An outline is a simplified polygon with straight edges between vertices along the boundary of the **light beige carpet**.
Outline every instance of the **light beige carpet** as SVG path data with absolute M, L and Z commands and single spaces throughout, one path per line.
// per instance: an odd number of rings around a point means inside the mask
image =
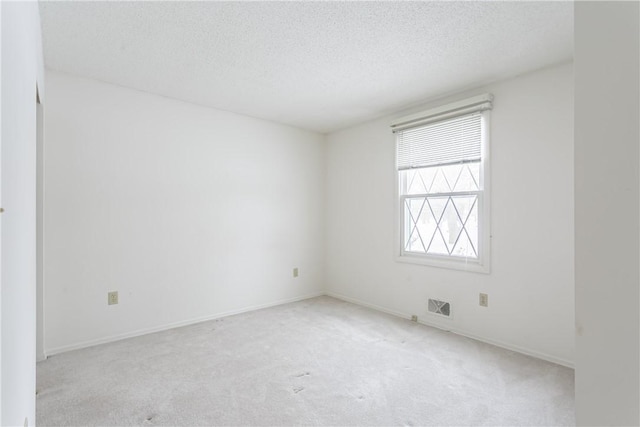
M 545 426 L 574 424 L 574 375 L 573 370 L 331 298 L 320 297 L 58 355 L 38 364 L 37 379 L 37 424 L 41 426 L 70 425 L 360 425 L 534 425 Z

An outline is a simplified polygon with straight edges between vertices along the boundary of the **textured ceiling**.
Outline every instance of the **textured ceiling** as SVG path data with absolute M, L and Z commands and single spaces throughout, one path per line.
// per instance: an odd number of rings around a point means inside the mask
M 439 95 L 568 60 L 573 54 L 573 4 L 569 2 L 42 2 L 41 7 L 45 61 L 48 68 L 67 72 L 220 109 L 266 119 L 320 132 L 328 132 L 380 116 Z

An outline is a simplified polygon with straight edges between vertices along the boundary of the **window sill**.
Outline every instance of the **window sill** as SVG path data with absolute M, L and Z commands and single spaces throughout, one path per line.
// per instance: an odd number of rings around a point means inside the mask
M 448 269 L 479 273 L 490 274 L 489 262 L 483 263 L 461 260 L 439 258 L 422 256 L 420 255 L 415 255 L 403 254 L 405 255 L 396 256 L 396 262 L 422 265 Z

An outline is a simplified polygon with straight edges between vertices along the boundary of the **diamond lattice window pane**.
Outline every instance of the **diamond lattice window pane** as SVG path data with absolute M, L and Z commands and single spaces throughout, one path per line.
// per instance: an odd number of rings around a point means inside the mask
M 436 222 L 440 222 L 445 208 L 447 204 L 449 197 L 427 197 L 427 204 Z
M 427 251 L 427 247 L 437 227 L 437 223 L 433 215 L 431 210 L 427 204 L 425 198 L 412 198 L 406 200 L 405 207 L 405 236 L 408 236 L 405 242 L 405 250 L 413 252 L 419 252 L 423 253 Z
M 425 193 L 431 193 L 431 188 L 433 184 L 437 170 L 438 168 L 430 167 L 428 168 L 423 168 L 418 170 L 419 173 L 426 190 L 425 189 Z
M 463 223 L 465 223 L 470 214 L 472 209 L 476 203 L 477 197 L 475 194 L 470 196 L 452 196 L 452 201 Z
M 431 254 L 448 255 L 449 253 L 448 249 L 441 232 L 437 230 L 434 235 L 432 241 L 431 241 L 427 252 Z
M 417 228 L 420 235 L 425 246 L 428 246 L 433 236 L 437 231 L 437 224 L 436 220 L 433 216 L 432 212 L 426 205 L 417 224 Z
M 457 182 L 463 168 L 463 165 L 449 165 L 441 167 L 443 174 L 444 175 L 448 185 L 448 192 L 454 191 Z
M 448 251 L 450 254 L 463 228 L 463 223 L 459 216 L 457 211 L 450 197 L 443 214 L 443 215 L 438 225 L 443 235 Z
M 459 237 L 454 248 L 450 254 L 456 256 L 473 257 L 477 257 L 476 251 L 469 238 L 467 232 L 463 231 Z
M 478 162 L 476 163 L 471 163 L 467 165 L 470 172 L 475 182 L 476 187 L 480 190 L 480 163 Z
M 419 231 L 417 225 L 422 212 L 426 204 L 424 199 L 420 198 L 421 199 L 407 199 L 405 207 L 405 224 L 408 226 L 405 232 L 407 239 L 405 243 L 405 250 L 416 252 L 425 252 L 426 248 Z
M 408 187 L 407 194 L 424 194 L 428 192 L 428 188 L 426 186 L 420 170 L 410 170 L 406 171 L 407 175 L 406 177 L 408 185 L 406 186 Z
M 480 167 L 478 163 L 452 165 L 431 167 L 403 171 L 403 192 L 409 196 L 405 199 L 404 216 L 404 250 L 410 252 L 478 258 L 478 194 L 479 189 L 478 180 Z M 433 194 L 432 196 L 422 197 L 410 196 L 419 194 Z M 468 192 L 472 194 L 456 195 L 457 192 Z
M 423 253 L 425 252 L 424 247 L 424 246 L 417 231 L 415 231 L 409 238 L 406 243 L 405 250 L 411 252 L 416 252 Z
M 460 164 L 441 166 L 436 166 L 402 171 L 404 181 L 402 193 L 407 195 L 430 194 L 475 191 L 480 190 L 479 183 L 480 163 L 474 163 Z
M 454 202 L 464 222 L 464 229 L 459 238 L 452 252 L 452 255 L 478 258 L 478 203 L 477 196 L 463 197 L 459 196 L 454 198 Z
M 475 191 L 479 190 L 477 180 L 474 176 L 472 169 L 477 169 L 478 164 L 471 164 L 462 166 L 459 178 L 454 187 L 454 191 Z
M 446 193 L 451 191 L 449 185 L 442 168 L 435 168 L 436 170 L 435 176 L 432 184 L 429 190 L 429 194 L 440 193 Z
M 476 251 L 476 257 L 477 253 L 479 241 L 479 232 L 478 209 L 478 205 L 477 200 L 470 213 L 466 223 L 465 228 L 472 244 Z

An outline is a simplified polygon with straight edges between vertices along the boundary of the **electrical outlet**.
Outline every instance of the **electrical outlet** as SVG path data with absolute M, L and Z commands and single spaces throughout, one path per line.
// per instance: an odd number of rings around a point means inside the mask
M 416 322 L 418 321 L 418 316 L 416 315 L 412 315 L 411 317 L 411 321 Z
M 293 276 L 294 278 L 299 276 L 299 269 L 297 268 L 293 268 Z
M 479 296 L 479 305 L 484 307 L 488 307 L 488 294 L 482 293 L 480 293 Z
M 108 292 L 108 305 L 113 305 L 118 304 L 118 291 Z

